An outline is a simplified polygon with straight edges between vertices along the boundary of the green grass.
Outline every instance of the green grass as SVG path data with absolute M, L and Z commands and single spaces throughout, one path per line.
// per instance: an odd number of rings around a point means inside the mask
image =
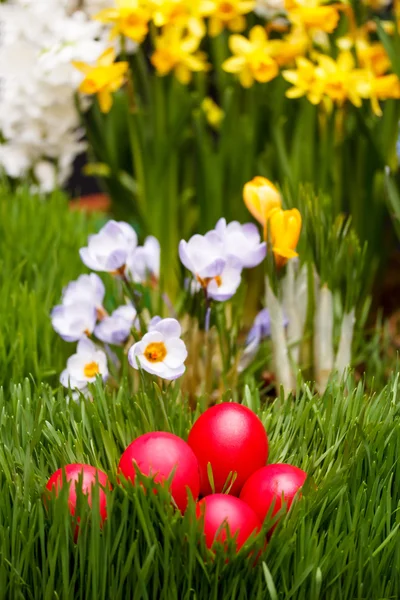
M 59 302 L 63 286 L 85 270 L 79 258 L 78 250 L 85 242 L 88 232 L 95 229 L 94 221 L 83 215 L 69 211 L 67 201 L 63 195 L 56 193 L 46 200 L 31 196 L 28 189 L 23 188 L 12 194 L 6 185 L 0 185 L 0 313 L 1 317 L 0 336 L 0 384 L 11 380 L 18 381 L 31 374 L 37 381 L 49 380 L 54 383 L 67 358 L 72 352 L 72 346 L 62 342 L 52 329 L 49 314 L 52 307 Z
M 48 311 L 58 302 L 63 285 L 83 272 L 77 251 L 89 233 L 100 226 L 93 220 L 69 211 L 65 198 L 57 194 L 47 201 L 31 197 L 26 189 L 14 195 L 0 186 L 0 406 L 0 600 L 61 599 L 237 600 L 271 600 L 282 599 L 325 600 L 398 599 L 400 595 L 400 422 L 399 375 L 393 375 L 385 388 L 373 389 L 373 375 L 383 368 L 375 341 L 364 351 L 370 354 L 367 390 L 350 377 L 341 386 L 334 381 L 321 399 L 300 381 L 295 400 L 267 402 L 260 396 L 251 372 L 246 378 L 250 387 L 234 390 L 234 396 L 256 411 L 266 427 L 270 442 L 270 462 L 285 461 L 307 470 L 309 477 L 302 496 L 286 518 L 282 518 L 268 546 L 264 548 L 265 531 L 238 554 L 218 552 L 214 559 L 206 552 L 192 504 L 184 517 L 174 511 L 165 488 L 155 495 L 135 486 L 120 487 L 115 476 L 120 455 L 134 437 L 150 430 L 169 430 L 185 438 L 194 420 L 206 404 L 206 398 L 199 399 L 199 406 L 193 414 L 175 384 L 161 392 L 146 379 L 141 392 L 133 396 L 126 381 L 116 393 L 98 383 L 93 389 L 93 401 L 71 402 L 57 384 L 58 375 L 75 346 L 61 341 L 52 330 Z M 73 462 L 85 462 L 99 467 L 108 473 L 114 489 L 108 493 L 108 518 L 101 530 L 96 510 L 91 514 L 80 497 L 80 533 L 76 545 L 65 493 L 45 508 L 42 497 L 48 477 L 60 466 Z M 256 566 L 248 559 L 263 550 Z
M 116 483 L 116 467 L 121 452 L 136 435 L 154 429 L 170 430 L 185 437 L 195 417 L 180 398 L 170 392 L 162 395 L 152 392 L 130 397 L 122 387 L 115 396 L 96 386 L 93 402 L 69 405 L 62 393 L 54 395 L 47 386 L 35 388 L 27 381 L 2 393 L 0 407 L 0 598 L 69 598 L 236 599 L 394 599 L 400 597 L 400 485 L 400 422 L 399 379 L 396 375 L 382 392 L 369 396 L 349 378 L 344 387 L 333 384 L 322 398 L 314 396 L 305 385 L 294 401 L 261 406 L 257 392 L 247 390 L 244 401 L 259 414 L 268 432 L 270 443 L 270 461 L 286 461 L 306 469 L 310 477 L 301 499 L 281 522 L 255 568 L 250 565 L 248 546 L 226 563 L 223 552 L 211 561 L 204 549 L 192 507 L 184 518 L 169 505 L 166 491 L 145 494 L 141 487 L 124 489 Z M 76 544 L 64 496 L 46 510 L 41 499 L 48 476 L 62 464 L 79 461 L 91 463 L 107 471 L 115 488 L 109 495 L 108 518 L 101 532 L 97 522 L 87 522 L 87 511 L 82 509 L 81 533 Z M 263 547 L 263 538 L 254 542 L 256 548 Z

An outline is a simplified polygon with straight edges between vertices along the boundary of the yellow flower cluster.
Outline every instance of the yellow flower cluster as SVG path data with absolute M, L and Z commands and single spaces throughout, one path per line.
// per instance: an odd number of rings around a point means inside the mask
M 381 70 L 382 60 L 378 68 L 378 72 L 374 71 L 371 63 L 361 69 L 356 66 L 354 57 L 351 51 L 345 50 L 340 52 L 336 60 L 324 54 L 316 54 L 313 61 L 303 57 L 296 58 L 296 69 L 283 71 L 282 76 L 294 86 L 286 91 L 287 98 L 295 98 L 306 96 L 312 104 L 319 104 L 324 98 L 341 107 L 348 100 L 357 107 L 361 106 L 363 99 L 370 99 L 372 108 L 375 114 L 379 116 L 383 113 L 378 101 L 393 98 L 400 98 L 400 81 L 395 74 L 382 74 Z
M 246 28 L 246 16 L 255 8 L 256 0 L 114 0 L 115 5 L 96 14 L 95 19 L 111 26 L 110 40 L 121 35 L 140 45 L 149 37 L 155 50 L 149 58 L 158 76 L 173 74 L 184 86 L 191 81 L 193 72 L 207 72 L 211 67 L 201 47 L 202 41 L 208 30 L 209 37 L 217 36 L 225 30 L 233 32 L 228 41 L 231 56 L 223 62 L 222 68 L 237 77 L 243 87 L 248 88 L 256 82 L 265 84 L 280 75 L 292 85 L 285 94 L 290 98 L 307 97 L 312 104 L 341 105 L 348 101 L 359 108 L 364 99 L 369 99 L 375 115 L 381 115 L 380 100 L 400 97 L 400 81 L 390 70 L 390 60 L 381 43 L 371 37 L 371 23 L 357 29 L 350 4 L 343 2 L 328 3 L 324 0 L 283 0 L 286 20 L 279 19 L 263 25 L 255 25 L 246 36 L 243 32 Z M 88 94 L 98 94 L 101 110 L 107 113 L 112 103 L 111 93 L 123 84 L 129 72 L 128 62 L 115 63 L 115 54 L 109 49 L 94 67 L 80 63 L 75 65 L 86 75 L 79 91 Z M 337 29 L 339 23 L 347 25 L 348 33 L 336 41 L 337 48 L 328 36 Z M 214 115 L 209 120 L 217 127 L 221 118 Z M 388 32 L 393 23 L 384 25 Z

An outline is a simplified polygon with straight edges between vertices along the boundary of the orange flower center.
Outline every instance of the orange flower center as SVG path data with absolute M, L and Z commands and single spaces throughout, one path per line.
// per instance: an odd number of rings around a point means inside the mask
M 86 378 L 91 378 L 96 376 L 100 372 L 98 363 L 93 361 L 94 362 L 89 363 L 84 366 L 84 374 Z
M 114 271 L 111 272 L 111 274 L 115 276 L 119 276 L 124 277 L 126 268 L 126 266 L 125 264 L 123 265 Z
M 167 350 L 163 342 L 152 342 L 145 348 L 144 355 L 148 361 L 153 363 L 162 362 L 167 354 Z
M 126 20 L 127 25 L 131 27 L 135 27 L 142 24 L 142 19 L 137 15 L 133 13 L 129 15 Z
M 222 283 L 222 281 L 221 276 L 215 276 L 214 279 L 216 282 L 218 287 L 221 287 Z
M 87 91 L 86 93 L 89 94 L 97 92 L 98 86 L 96 82 L 96 81 L 89 78 L 87 78 L 85 83 Z
M 221 14 L 224 18 L 230 17 L 234 17 L 235 13 L 233 5 L 229 2 L 222 2 L 220 5 L 219 10 Z

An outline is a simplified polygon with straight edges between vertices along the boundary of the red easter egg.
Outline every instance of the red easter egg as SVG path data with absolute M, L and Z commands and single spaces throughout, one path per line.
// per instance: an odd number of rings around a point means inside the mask
M 215 542 L 224 542 L 227 537 L 226 528 L 223 527 L 216 535 L 221 526 L 226 523 L 232 537 L 238 532 L 236 540 L 236 547 L 238 551 L 253 532 L 257 533 L 261 527 L 261 523 L 254 511 L 245 503 L 238 498 L 230 495 L 222 494 L 214 494 L 205 497 L 197 503 L 196 510 L 197 518 L 200 518 L 204 510 L 204 531 L 207 548 L 211 548 Z
M 188 501 L 188 487 L 195 500 L 199 494 L 199 470 L 196 456 L 186 442 L 177 436 L 167 432 L 152 432 L 140 436 L 130 444 L 121 457 L 119 464 L 119 470 L 126 478 L 135 481 L 135 470 L 133 465 L 134 461 L 142 473 L 148 476 L 154 476 L 155 482 L 161 482 L 168 478 L 175 467 L 175 470 L 171 484 L 171 494 L 177 506 L 182 512 L 186 509 Z
M 68 501 L 71 514 L 75 514 L 77 499 L 76 486 L 81 476 L 82 480 L 82 490 L 84 494 L 88 496 L 88 500 L 89 506 L 92 506 L 92 486 L 100 484 L 99 495 L 99 505 L 101 520 L 103 521 L 107 517 L 106 500 L 106 495 L 103 488 L 107 486 L 111 488 L 106 474 L 102 471 L 92 466 L 84 464 L 69 464 L 64 467 L 59 469 L 51 476 L 46 485 L 46 489 L 51 492 L 55 487 L 55 493 L 57 497 L 65 479 L 70 484 Z
M 306 480 L 307 474 L 301 469 L 291 465 L 282 463 L 278 464 L 271 464 L 264 467 L 255 472 L 248 480 L 241 491 L 240 498 L 250 506 L 263 522 L 273 502 L 274 505 L 271 516 L 275 515 L 282 507 L 282 495 L 289 510 L 295 496 Z
M 243 485 L 253 472 L 265 465 L 268 455 L 268 441 L 266 432 L 262 423 L 255 413 L 246 407 L 236 403 L 223 403 L 210 408 L 201 415 L 191 429 L 188 440 L 188 444 L 193 450 L 199 462 L 201 495 L 206 495 L 213 492 L 209 481 L 207 465 L 211 464 L 214 482 L 215 492 L 222 492 L 230 473 L 236 472 L 237 477 L 229 491 L 231 495 L 238 495 Z

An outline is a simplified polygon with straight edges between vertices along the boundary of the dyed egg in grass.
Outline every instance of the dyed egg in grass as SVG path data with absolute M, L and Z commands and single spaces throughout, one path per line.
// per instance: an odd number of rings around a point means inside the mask
M 65 482 L 69 485 L 69 494 L 68 499 L 69 509 L 72 515 L 75 514 L 77 499 L 77 486 L 82 479 L 82 490 L 83 494 L 87 495 L 89 506 L 92 507 L 92 490 L 93 486 L 99 485 L 99 510 L 102 523 L 106 519 L 107 515 L 106 503 L 107 501 L 104 489 L 107 487 L 111 488 L 107 475 L 102 471 L 90 465 L 76 463 L 78 464 L 71 464 L 59 469 L 51 476 L 46 485 L 46 489 L 50 492 L 55 492 L 56 497 Z M 76 530 L 75 536 L 78 534 Z
M 237 495 L 248 478 L 257 470 L 266 464 L 268 453 L 268 441 L 266 432 L 262 423 L 255 413 L 246 407 L 235 403 L 223 403 L 210 408 L 200 416 L 191 429 L 188 440 L 188 444 L 193 450 L 199 462 L 200 476 L 200 488 L 202 496 L 214 492 L 226 491 L 228 476 L 233 483 L 229 490 L 230 494 Z M 214 486 L 213 490 L 209 480 L 209 463 L 211 467 Z
M 177 436 L 167 432 L 152 432 L 140 436 L 130 444 L 121 457 L 119 464 L 119 470 L 126 479 L 135 480 L 135 473 L 134 462 L 144 475 L 154 477 L 155 482 L 163 482 L 174 472 L 170 489 L 171 494 L 179 509 L 184 513 L 188 502 L 188 489 L 196 500 L 199 494 L 199 470 L 196 456 L 186 442 Z
M 282 507 L 282 498 L 285 503 L 288 510 L 307 477 L 307 473 L 299 468 L 288 464 L 279 463 L 265 466 L 254 473 L 248 480 L 241 491 L 240 498 L 250 506 L 263 522 L 269 511 L 272 504 L 274 504 L 271 514 L 273 517 Z
M 204 512 L 204 531 L 206 544 L 209 549 L 216 543 L 223 543 L 227 538 L 227 529 L 228 527 L 232 538 L 237 532 L 236 543 L 236 548 L 238 551 L 252 533 L 257 534 L 261 528 L 261 522 L 253 510 L 244 502 L 238 498 L 227 494 L 213 494 L 205 497 L 197 503 L 196 510 L 197 518 L 201 518 Z

